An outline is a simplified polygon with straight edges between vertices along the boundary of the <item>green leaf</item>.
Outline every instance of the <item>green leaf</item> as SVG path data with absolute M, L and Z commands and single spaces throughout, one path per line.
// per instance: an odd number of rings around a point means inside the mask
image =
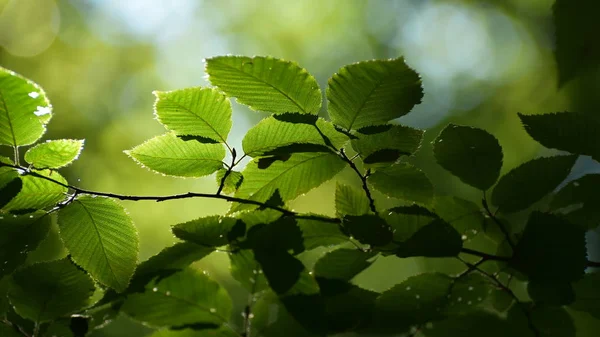
M 479 206 L 472 202 L 467 200 L 452 196 L 436 196 L 434 200 L 434 205 L 433 207 L 437 215 L 455 228 L 461 235 L 465 235 L 469 238 L 472 237 L 482 230 L 482 225 L 485 219 Z
M 435 219 L 437 218 L 437 215 L 420 206 L 413 205 L 411 206 L 407 206 L 397 207 L 387 210 L 383 216 L 382 216 L 391 227 L 393 232 L 394 241 L 405 241 L 411 237 L 420 229 L 431 223 Z
M 372 252 L 367 252 L 357 249 L 352 249 L 342 248 L 327 253 L 316 262 L 313 270 L 313 274 L 318 277 L 348 281 L 371 265 L 373 261 L 368 261 L 376 255 Z
M 304 246 L 307 251 L 319 247 L 329 247 L 343 243 L 348 241 L 350 239 L 341 231 L 339 223 L 320 221 L 321 220 L 303 219 L 297 219 L 297 225 L 302 232 Z
M 597 116 L 590 114 L 567 112 L 538 115 L 530 115 L 518 114 L 521 120 L 525 129 L 529 135 L 545 147 L 566 151 L 576 154 L 584 155 L 588 155 L 600 162 L 600 142 L 597 137 L 597 132 L 600 128 L 600 120 Z
M 2 166 L 0 165 L 0 189 L 15 178 L 19 177 L 19 174 L 18 174 L 16 169 L 10 167 Z M 0 164 L 2 164 L 14 165 L 14 162 L 9 158 L 0 156 Z
M 319 287 L 316 281 L 305 268 L 302 262 L 286 251 L 267 249 L 254 249 L 254 258 L 258 261 L 270 287 L 278 294 L 284 296 L 297 295 L 301 294 L 312 295 L 319 293 Z
M 2 209 L 9 211 L 25 211 L 43 209 L 47 207 L 54 206 L 66 197 L 67 188 L 49 180 L 31 175 L 23 175 L 19 177 L 22 181 L 22 190 Z M 67 182 L 59 173 L 48 170 L 39 171 L 33 170 L 34 173 L 53 179 L 63 184 L 67 184 Z
M 12 304 L 19 315 L 35 322 L 46 322 L 77 311 L 89 305 L 89 300 L 95 289 L 92 279 L 86 274 L 66 259 L 36 264 L 24 268 L 14 273 L 8 295 Z
M 212 88 L 204 88 L 196 87 L 172 91 L 155 91 L 153 92 L 156 97 L 155 106 L 155 113 L 159 122 L 163 124 L 169 130 L 180 136 L 197 136 L 215 141 L 221 143 L 226 143 L 227 137 L 232 125 L 231 117 L 232 113 L 231 105 L 227 97 L 217 90 Z
M 424 131 L 404 126 L 386 124 L 388 125 L 382 125 L 366 127 L 359 129 L 355 135 L 359 137 L 351 141 L 352 146 L 359 154 L 365 164 L 384 163 L 389 163 L 394 162 L 403 155 L 409 156 L 415 153 L 419 149 L 423 137 Z
M 355 63 L 342 68 L 328 81 L 327 96 L 329 103 L 329 112 L 332 122 L 348 130 L 361 128 L 367 126 L 384 123 L 407 114 L 416 104 L 420 103 L 423 96 L 423 92 L 419 75 L 405 64 L 403 58 L 386 60 L 377 60 Z
M 502 149 L 495 137 L 482 129 L 451 124 L 445 128 L 433 142 L 433 147 L 434 155 L 438 164 L 459 178 L 460 180 L 469 185 L 484 191 L 493 186 L 499 176 L 502 165 L 503 156 Z
M 427 205 L 433 201 L 433 185 L 423 171 L 407 163 L 397 163 L 397 164 L 377 170 L 373 174 L 369 175 L 367 180 L 376 189 L 385 194 L 392 197 Z
M 490 293 L 496 287 L 491 285 L 489 279 L 485 276 L 476 272 L 472 272 L 461 277 L 455 279 L 448 297 L 449 302 L 446 308 L 446 313 L 452 315 L 467 313 L 479 309 Z
M 505 312 L 510 308 L 514 301 L 514 299 L 509 293 L 502 289 L 494 289 L 490 295 L 491 302 L 494 309 L 499 312 Z
M 403 282 L 394 286 L 380 295 L 376 301 L 375 314 L 376 330 L 400 332 L 406 331 L 409 327 L 441 319 L 443 316 L 443 310 L 448 302 L 447 296 L 452 284 L 452 279 L 446 275 L 438 273 L 426 273 L 410 277 Z
M 382 218 L 376 215 L 369 215 L 355 216 L 348 215 L 343 218 L 342 223 L 344 230 L 361 243 L 376 246 L 384 246 L 392 241 L 393 235 L 391 228 Z
M 530 297 L 537 305 L 548 305 L 559 306 L 571 304 L 575 299 L 575 294 L 570 282 L 555 282 L 552 280 L 530 280 L 527 285 L 527 290 Z
M 456 256 L 461 252 L 462 246 L 462 242 L 461 235 L 450 225 L 440 219 L 435 219 L 432 222 L 416 231 L 409 239 L 399 244 L 399 248 L 396 249 L 395 254 L 400 257 L 424 256 L 427 257 L 451 257 Z
M 220 56 L 206 59 L 206 71 L 209 77 L 209 81 L 228 95 L 236 98 L 241 103 L 246 105 L 255 110 L 276 113 L 295 112 L 311 114 L 317 114 L 321 106 L 322 97 L 319 87 L 314 77 L 295 63 L 268 57 Z
M 570 305 L 570 308 L 580 311 L 583 311 L 588 313 L 597 319 L 600 319 L 600 287 L 597 286 L 600 284 L 600 272 L 586 273 L 583 278 L 572 285 L 575 292 L 575 297 L 576 299 L 574 303 Z
M 256 260 L 252 251 L 253 250 L 240 250 L 240 251 L 229 254 L 231 276 L 243 286 L 248 291 L 252 294 L 260 292 L 268 288 L 268 284 L 260 265 Z
M 238 223 L 242 225 L 245 233 L 245 224 L 239 220 L 234 218 L 218 216 L 209 216 L 176 225 L 172 227 L 172 231 L 175 236 L 183 240 L 189 241 L 203 246 L 212 247 L 222 246 L 228 244 L 232 239 L 229 234 Z
M 134 319 L 156 327 L 171 326 L 182 326 L 198 324 L 212 324 L 219 325 L 228 322 L 231 313 L 232 305 L 231 299 L 223 287 L 198 270 L 188 268 L 163 279 L 156 280 L 148 284 L 144 293 L 137 293 L 129 295 L 121 309 L 125 313 Z
M 597 192 L 600 188 L 600 174 L 588 174 L 578 179 L 571 181 L 555 194 L 550 205 L 550 207 L 560 213 L 564 214 L 564 217 L 572 223 L 580 226 L 585 229 L 595 229 L 600 223 L 600 209 L 597 196 Z
M 518 305 L 513 305 L 509 311 L 507 319 L 509 324 L 520 333 L 511 335 L 515 336 L 534 337 L 540 336 L 543 337 L 576 337 L 576 331 L 572 317 L 564 308 L 560 307 L 537 306 L 533 307 L 525 308 L 529 312 L 526 316 L 522 307 Z M 531 328 L 532 324 L 538 332 L 535 334 Z
M 203 143 L 194 138 L 186 140 L 176 136 L 174 133 L 168 133 L 163 135 L 155 137 L 125 152 L 129 156 L 141 165 L 153 171 L 171 176 L 188 177 L 199 177 L 211 174 L 223 167 L 222 161 L 225 156 L 225 150 L 223 144 L 213 144 Z
M 275 153 L 287 149 L 294 150 L 294 146 L 301 148 L 302 144 L 307 144 L 325 147 L 335 147 L 336 149 L 342 147 L 348 139 L 346 135 L 336 130 L 333 124 L 315 116 L 309 116 L 297 114 L 287 113 L 265 118 L 247 132 L 242 142 L 243 149 L 245 154 L 251 157 L 263 156 Z
M 137 231 L 130 218 L 123 207 L 112 199 L 96 197 L 83 196 L 78 198 L 64 208 L 59 211 L 58 221 L 61 238 L 69 251 L 74 261 L 93 276 L 99 282 L 120 292 L 126 289 L 136 267 L 138 248 L 138 238 Z
M 509 322 L 491 313 L 484 311 L 476 311 L 465 315 L 461 315 L 453 316 L 448 319 L 438 322 L 433 323 L 432 328 L 426 330 L 427 337 L 447 337 L 451 336 L 470 337 L 482 337 L 480 336 L 492 337 L 523 336 L 524 329 L 518 329 Z
M 51 225 L 51 217 L 44 212 L 37 212 L 30 215 L 14 216 L 0 216 L 0 233 L 3 233 L 0 237 L 0 261 L 4 261 L 0 265 L 0 278 L 9 274 L 25 262 L 28 253 L 36 249 L 39 244 L 47 235 Z
M 556 47 L 554 53 L 558 66 L 559 87 L 565 84 L 577 76 L 583 74 L 587 71 L 592 71 L 599 65 L 600 49 L 598 48 L 597 37 L 594 33 L 600 29 L 597 17 L 600 7 L 596 1 L 592 0 L 573 1 L 565 0 L 558 0 L 554 3 L 553 10 L 553 17 L 556 39 Z
M 243 182 L 244 177 L 242 173 L 237 171 L 231 171 L 225 179 L 222 192 L 227 194 L 231 194 L 236 192 L 239 188 Z M 216 176 L 216 181 L 218 185 L 220 185 L 228 169 L 222 168 L 217 171 Z
M 10 326 L 3 323 L 0 323 L 0 335 L 4 337 L 22 337 L 23 335 L 17 330 Z
M 568 175 L 577 157 L 570 154 L 570 156 L 561 156 L 538 158 L 529 161 L 513 169 L 500 178 L 492 193 L 492 202 L 499 207 L 499 210 L 509 213 L 523 210 L 542 198 L 556 188 Z
M 362 215 L 370 213 L 369 199 L 366 196 L 365 191 L 357 189 L 349 185 L 343 185 L 338 182 L 336 185 L 335 198 L 336 212 L 337 216 L 342 217 L 345 215 Z
M 42 169 L 45 168 L 57 169 L 68 165 L 75 160 L 76 160 L 84 146 L 84 140 L 62 139 L 50 141 L 36 145 L 28 150 L 25 155 L 25 160 L 34 167 Z
M 511 265 L 519 271 L 529 276 L 531 280 L 541 281 L 548 280 L 555 282 L 568 282 L 577 280 L 582 277 L 586 266 L 586 252 L 585 231 L 567 222 L 559 216 L 535 211 L 530 216 L 522 236 L 515 249 Z
M 238 337 L 240 336 L 229 328 L 210 329 L 206 329 L 198 330 L 193 328 L 191 329 L 183 329 L 173 330 L 165 329 L 159 330 L 153 333 L 150 337 Z
M 294 153 L 283 160 L 277 160 L 264 169 L 262 160 L 255 159 L 249 163 L 243 172 L 244 182 L 236 194 L 236 197 L 265 202 L 278 190 L 283 201 L 291 200 L 332 178 L 346 166 L 345 162 L 336 154 L 329 152 L 305 152 L 303 153 Z M 237 211 L 253 207 L 253 206 L 237 204 L 232 207 L 232 211 Z
M 302 232 L 296 223 L 295 219 L 291 217 L 282 217 L 275 221 L 267 224 L 261 224 L 251 227 L 247 232 L 247 239 L 238 245 L 245 249 L 267 249 L 270 251 L 293 251 L 295 255 L 304 251 Z
M 22 189 L 23 185 L 23 181 L 17 176 L 11 180 L 1 186 L 0 187 L 0 210 L 18 195 Z
M 45 126 L 51 118 L 52 114 L 52 107 L 42 88 L 33 82 L 7 69 L 0 67 L 0 145 L 7 145 L 15 147 L 33 144 L 44 134 L 46 130 Z

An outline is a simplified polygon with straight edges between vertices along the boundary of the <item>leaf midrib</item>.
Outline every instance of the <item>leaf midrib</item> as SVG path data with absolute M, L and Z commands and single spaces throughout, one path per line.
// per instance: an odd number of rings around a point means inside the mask
M 9 125 L 10 130 L 13 141 L 13 146 L 17 147 L 17 144 L 14 130 L 10 116 L 10 113 L 6 104 L 6 102 L 3 95 L 2 90 L 0 90 L 0 100 L 2 103 L 4 110 L 5 111 L 7 116 L 7 120 Z
M 373 87 L 363 101 L 360 106 L 357 110 L 348 127 L 348 131 L 351 130 L 353 125 L 358 117 L 358 116 L 366 104 L 369 98 L 373 93 L 373 92 L 381 86 L 383 82 L 392 76 L 391 74 L 387 74 L 389 75 L 383 77 L 375 82 Z
M 178 102 L 173 100 L 169 98 L 164 99 L 172 103 L 183 110 L 189 113 L 194 117 L 195 117 L 203 122 L 219 137 L 222 142 L 222 143 L 226 143 L 226 139 L 208 122 L 203 118 L 200 116 L 196 114 L 190 109 L 184 106 Z M 203 135 L 198 135 L 201 136 Z
M 278 88 L 262 79 L 252 74 L 244 72 L 243 70 L 230 65 L 226 63 L 218 62 L 219 63 L 224 66 L 230 68 L 234 70 L 238 70 L 241 73 L 249 76 L 270 87 L 271 87 L 280 93 L 287 98 L 298 107 L 301 111 L 305 113 L 310 113 L 305 110 L 305 109 L 301 107 L 299 103 L 287 94 Z

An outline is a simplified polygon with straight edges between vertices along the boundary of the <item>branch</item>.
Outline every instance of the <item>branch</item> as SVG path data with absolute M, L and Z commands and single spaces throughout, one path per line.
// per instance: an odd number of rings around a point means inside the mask
M 234 147 L 232 150 L 231 148 L 231 153 L 232 157 L 231 164 L 228 168 L 221 180 L 218 189 L 216 193 L 216 195 L 220 195 L 225 185 L 226 180 L 228 176 L 229 176 L 236 164 L 236 151 Z
M 486 196 L 484 191 L 484 196 L 482 200 L 482 204 L 487 214 L 498 227 L 503 234 L 505 236 L 508 243 L 514 251 L 515 246 L 516 246 L 512 240 L 510 234 L 506 228 L 495 216 L 491 211 L 488 205 Z
M 361 180 L 362 184 L 362 187 L 369 201 L 369 206 L 371 211 L 377 214 L 377 211 L 374 203 L 374 199 L 373 199 L 367 184 L 367 179 L 365 178 L 369 175 L 363 175 L 354 163 L 346 154 L 343 148 L 338 151 L 339 152 L 341 156 L 350 166 L 356 173 Z
M 486 260 L 490 260 L 506 262 L 510 261 L 513 257 L 507 257 L 494 255 L 485 253 L 467 248 L 462 248 L 461 251 L 463 253 L 472 255 L 480 257 Z

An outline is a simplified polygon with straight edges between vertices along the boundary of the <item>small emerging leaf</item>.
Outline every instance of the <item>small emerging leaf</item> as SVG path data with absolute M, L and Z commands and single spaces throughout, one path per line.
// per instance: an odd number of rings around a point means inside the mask
M 209 81 L 228 95 L 236 98 L 240 103 L 245 104 L 256 110 L 275 113 L 297 112 L 308 114 L 317 114 L 321 106 L 321 92 L 315 78 L 295 63 L 269 57 L 220 56 L 206 59 L 206 71 L 209 77 Z
M 154 106 L 156 115 L 159 121 L 169 130 L 180 136 L 197 136 L 207 138 L 220 143 L 226 143 L 227 137 L 231 128 L 232 122 L 231 118 L 232 112 L 231 105 L 227 97 L 214 88 L 201 88 L 197 87 L 165 92 L 159 91 L 155 91 L 156 101 Z
M 500 178 L 492 193 L 492 202 L 499 207 L 499 210 L 509 213 L 519 211 L 525 209 L 542 198 L 556 188 L 568 175 L 577 157 L 572 155 L 570 156 L 559 156 L 533 159 L 512 170 Z
M 348 130 L 353 129 L 358 129 L 371 125 L 382 124 L 406 114 L 417 104 L 421 102 L 423 92 L 419 75 L 405 64 L 403 57 L 398 59 L 368 61 L 356 63 L 343 67 L 328 81 L 327 96 L 329 103 L 329 112 L 332 122 Z
M 37 145 L 28 150 L 25 155 L 25 160 L 34 167 L 40 169 L 50 168 L 51 169 L 57 169 L 69 165 L 72 161 L 76 160 L 83 148 L 84 142 L 83 140 L 62 139 L 58 140 L 49 141 Z
M 75 262 L 88 272 L 101 283 L 121 292 L 127 288 L 136 266 L 138 250 L 138 238 L 137 231 L 130 218 L 123 207 L 114 200 L 106 198 L 84 196 L 78 198 L 59 211 L 58 222 L 60 230 L 60 236 Z
M 502 150 L 496 138 L 484 130 L 476 128 L 450 124 L 443 130 L 433 143 L 434 145 L 433 149 L 436 160 L 442 167 L 458 177 L 462 181 L 467 184 L 484 191 L 493 186 L 499 176 L 502 165 L 503 155 Z
M 125 152 L 137 162 L 153 171 L 167 175 L 185 177 L 199 177 L 211 174 L 223 167 L 222 161 L 225 156 L 225 150 L 222 144 L 213 144 L 203 143 L 195 139 L 185 140 L 176 136 L 174 133 L 169 133 L 155 137 Z

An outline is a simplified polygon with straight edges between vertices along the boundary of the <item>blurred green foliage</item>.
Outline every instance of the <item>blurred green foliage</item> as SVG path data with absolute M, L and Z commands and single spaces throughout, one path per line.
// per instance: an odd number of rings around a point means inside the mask
M 87 139 L 80 160 L 64 171 L 70 181 L 83 188 L 117 193 L 162 195 L 191 191 L 213 193 L 217 185 L 213 177 L 191 180 L 166 178 L 140 168 L 122 152 L 163 131 L 152 115 L 153 90 L 171 90 L 206 84 L 203 59 L 221 54 L 267 55 L 296 61 L 315 75 L 322 89 L 326 86 L 327 79 L 343 65 L 360 60 L 403 56 L 422 76 L 425 93 L 422 103 L 399 121 L 410 126 L 428 129 L 423 145 L 413 161 L 428 174 L 440 195 L 448 192 L 478 202 L 479 193 L 435 164 L 430 143 L 447 123 L 465 124 L 485 129 L 495 135 L 503 148 L 520 150 L 504 154 L 503 173 L 540 153 L 541 149 L 522 128 L 516 112 L 531 114 L 568 110 L 591 111 L 596 107 L 599 69 L 591 69 L 580 78 L 558 86 L 556 65 L 553 54 L 552 0 L 465 0 L 461 1 L 405 0 L 253 1 L 237 0 L 215 1 L 178 0 L 169 2 L 101 0 L 0 0 L 0 65 L 19 73 L 44 87 L 56 112 L 44 139 Z M 140 232 L 140 259 L 144 260 L 174 242 L 169 226 L 202 216 L 223 213 L 227 203 L 215 199 L 189 200 L 153 204 L 125 202 Z M 423 268 L 421 260 L 382 258 L 365 274 L 356 278 L 364 287 L 381 291 Z M 335 180 L 298 198 L 294 203 L 295 210 L 334 214 Z M 231 145 L 240 149 L 242 136 L 265 115 L 235 105 Z M 95 336 L 141 336 L 149 330 L 122 319 Z M 227 259 L 217 253 L 200 263 L 227 287 L 236 281 L 224 277 Z M 56 258 L 57 236 L 51 236 L 41 245 L 49 254 L 33 254 L 36 259 Z M 582 159 L 576 164 L 574 172 L 577 176 L 594 169 L 592 162 Z M 337 177 L 339 181 L 354 179 L 346 172 Z M 231 296 L 245 297 L 239 290 Z

